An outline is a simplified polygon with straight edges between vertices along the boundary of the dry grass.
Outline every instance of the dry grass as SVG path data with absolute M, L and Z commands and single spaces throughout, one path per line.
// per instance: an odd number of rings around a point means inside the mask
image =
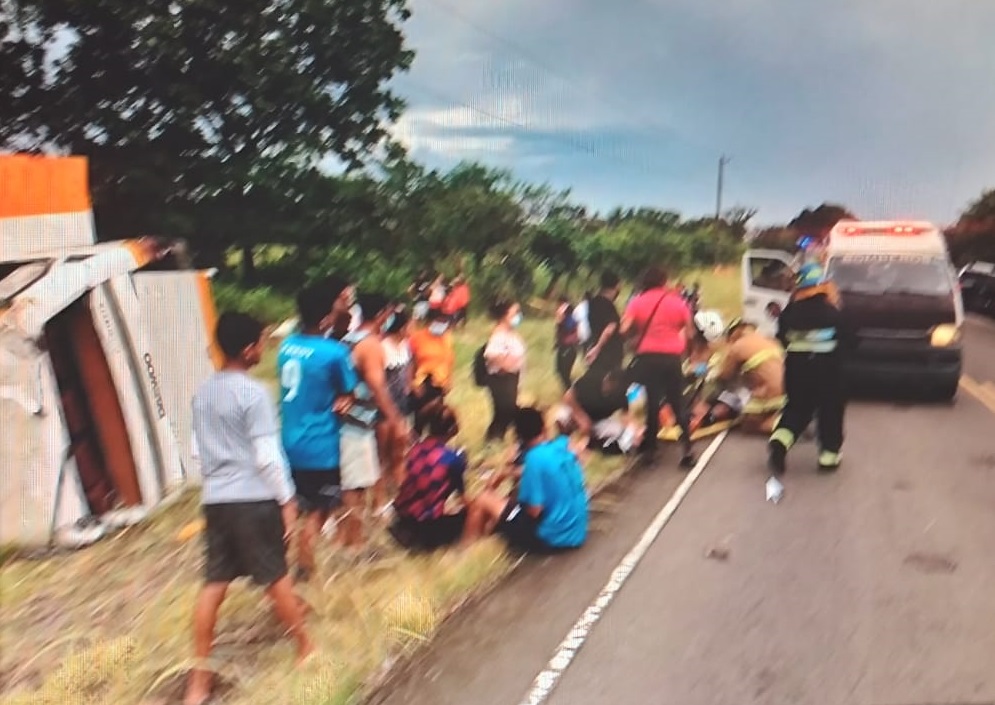
M 197 494 L 193 491 L 143 525 L 126 530 L 91 548 L 38 561 L 16 560 L 4 564 L 0 576 L 0 700 L 9 705 L 103 705 L 164 705 L 177 701 L 190 660 L 190 620 L 193 601 L 200 584 L 201 544 L 196 534 L 182 530 L 198 518 Z M 319 575 L 304 590 L 305 599 L 316 609 L 309 623 L 322 655 L 305 671 L 292 670 L 292 646 L 282 638 L 260 592 L 247 585 L 234 585 L 219 622 L 216 658 L 226 704 L 343 705 L 357 701 L 367 685 L 398 657 L 428 640 L 445 617 L 467 597 L 500 579 L 513 565 L 497 540 L 484 541 L 467 553 L 411 557 L 393 547 L 383 531 L 374 538 L 387 557 L 365 567 L 348 567 L 329 549 L 322 551 Z M 459 377 L 453 401 L 460 412 L 463 439 L 477 466 L 486 465 L 500 449 L 484 449 L 481 442 L 490 411 L 485 393 L 471 384 L 469 361 L 488 330 L 486 322 L 476 321 L 458 335 Z M 531 349 L 524 395 L 542 404 L 554 403 L 562 393 L 554 374 L 550 322 L 527 321 L 522 329 Z M 707 305 L 730 308 L 728 276 L 702 275 Z M 587 469 L 590 483 L 597 484 L 619 468 L 619 462 L 597 459 Z M 273 354 L 258 372 L 273 380 Z

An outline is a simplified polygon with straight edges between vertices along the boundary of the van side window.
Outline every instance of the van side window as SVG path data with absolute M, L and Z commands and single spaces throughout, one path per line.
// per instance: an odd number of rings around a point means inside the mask
M 751 283 L 754 287 L 785 292 L 789 292 L 793 290 L 795 275 L 792 269 L 779 259 L 753 258 L 750 263 L 751 269 Z

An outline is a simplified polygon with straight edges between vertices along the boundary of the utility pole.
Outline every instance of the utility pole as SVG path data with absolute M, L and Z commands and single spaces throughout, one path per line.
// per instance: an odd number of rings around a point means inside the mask
M 724 171 L 725 167 L 732 159 L 724 155 L 719 158 L 718 173 L 718 177 L 716 201 L 716 209 L 715 218 L 717 222 L 721 219 L 721 214 L 724 180 Z

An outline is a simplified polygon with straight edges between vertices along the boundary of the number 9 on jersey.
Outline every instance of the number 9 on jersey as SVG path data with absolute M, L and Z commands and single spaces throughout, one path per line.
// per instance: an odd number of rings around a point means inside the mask
M 302 379 L 302 366 L 300 360 L 292 358 L 286 361 L 281 368 L 280 377 L 280 381 L 283 393 L 283 402 L 291 402 L 298 396 Z

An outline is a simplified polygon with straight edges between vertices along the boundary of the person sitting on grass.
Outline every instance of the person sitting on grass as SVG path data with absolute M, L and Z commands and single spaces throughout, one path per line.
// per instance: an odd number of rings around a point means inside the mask
M 589 521 L 589 503 L 580 462 L 569 446 L 569 440 L 564 434 L 549 439 L 542 413 L 534 407 L 524 407 L 516 412 L 514 422 L 516 434 L 524 451 L 516 496 L 511 498 L 500 495 L 496 490 L 503 481 L 517 473 L 513 469 L 494 475 L 488 483 L 488 488 L 470 503 L 463 545 L 468 545 L 485 533 L 497 532 L 514 549 L 530 553 L 555 553 L 580 547 L 586 541 Z
M 245 314 L 227 313 L 218 318 L 216 340 L 225 357 L 224 367 L 205 381 L 196 392 L 192 404 L 194 441 L 201 461 L 203 482 L 201 498 L 205 518 L 206 582 L 197 599 L 193 626 L 196 663 L 189 678 L 183 705 L 204 705 L 211 697 L 213 675 L 209 663 L 217 617 L 231 582 L 245 575 L 264 588 L 280 620 L 296 643 L 298 660 L 302 661 L 315 650 L 304 625 L 304 606 L 295 593 L 286 560 L 286 551 L 297 517 L 295 491 L 281 446 L 277 415 L 267 389 L 247 373 L 259 363 L 263 349 L 263 325 Z
M 391 535 L 403 546 L 410 549 L 431 551 L 456 543 L 462 536 L 466 527 L 467 511 L 465 507 L 454 513 L 447 512 L 447 502 L 456 493 L 465 501 L 464 475 L 467 468 L 466 455 L 452 448 L 447 444 L 460 433 L 458 421 L 453 409 L 441 404 L 434 407 L 427 418 L 427 436 L 412 447 L 408 454 L 406 475 L 394 501 L 395 521 L 390 530 Z

